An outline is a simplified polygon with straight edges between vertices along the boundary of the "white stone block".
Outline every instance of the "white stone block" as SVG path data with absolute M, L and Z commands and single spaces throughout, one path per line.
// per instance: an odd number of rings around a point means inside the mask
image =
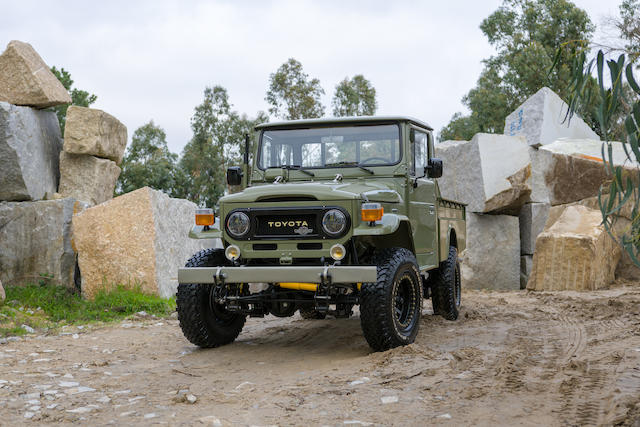
M 462 255 L 462 287 L 473 289 L 520 290 L 520 246 L 518 217 L 503 215 L 494 215 L 467 213 L 467 234 L 466 249 Z
M 526 139 L 528 144 L 535 147 L 552 143 L 559 138 L 567 137 L 571 138 L 600 140 L 599 136 L 579 117 L 575 114 L 570 120 L 565 120 L 568 106 L 557 94 L 547 87 L 544 87 L 529 98 L 505 119 L 505 125 L 504 134 L 512 136 L 523 135 Z
M 517 213 L 522 205 L 529 200 L 531 189 L 531 166 L 528 146 L 523 137 L 511 137 L 494 134 L 476 134 L 471 141 L 447 141 L 436 145 L 436 157 L 443 159 L 443 175 L 438 181 L 441 194 L 444 198 L 466 203 L 468 212 L 482 212 Z
M 611 179 L 602 158 L 602 142 L 594 140 L 559 139 L 551 144 L 541 147 L 536 151 L 531 153 L 533 170 L 533 193 L 532 200 L 536 202 L 549 203 L 553 205 L 565 204 L 596 196 L 601 185 Z M 632 173 L 639 164 L 628 160 L 621 142 L 611 142 L 613 157 L 612 155 L 613 166 L 623 166 L 627 172 Z

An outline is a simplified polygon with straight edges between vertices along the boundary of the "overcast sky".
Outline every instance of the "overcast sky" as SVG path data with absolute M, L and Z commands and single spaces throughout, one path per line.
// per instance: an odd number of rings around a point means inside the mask
M 439 131 L 456 111 L 465 111 L 460 99 L 475 83 L 482 68 L 481 60 L 493 54 L 493 50 L 479 30 L 479 23 L 501 4 L 500 0 L 396 1 L 178 1 L 60 1 L 0 0 L 0 52 L 11 39 L 31 43 L 49 66 L 63 67 L 71 73 L 77 87 L 99 95 L 95 106 L 119 118 L 129 128 L 129 139 L 135 129 L 152 119 L 166 130 L 170 149 L 179 153 L 191 136 L 189 120 L 206 86 L 221 85 L 227 88 L 235 109 L 251 116 L 268 108 L 264 98 L 270 74 L 291 56 L 299 60 L 308 74 L 319 79 L 326 93 L 323 100 L 329 115 L 331 97 L 337 83 L 345 77 L 363 73 L 377 89 L 379 114 L 407 114 L 426 121 Z M 618 0 L 575 0 L 576 4 L 587 11 L 595 24 L 599 25 L 605 15 L 617 15 Z

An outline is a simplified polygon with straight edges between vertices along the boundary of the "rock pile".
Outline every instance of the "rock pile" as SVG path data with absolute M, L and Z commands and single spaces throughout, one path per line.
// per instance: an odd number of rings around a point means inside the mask
M 72 216 L 90 205 L 112 198 L 115 182 L 120 172 L 116 163 L 121 161 L 126 143 L 126 128 L 114 118 L 101 111 L 78 107 L 68 108 L 65 135 L 67 141 L 63 143 L 56 113 L 41 108 L 71 103 L 71 98 L 62 85 L 34 49 L 27 43 L 12 40 L 0 58 L 0 243 L 0 280 L 6 285 L 47 280 L 71 286 L 79 282 L 75 249 L 73 245 Z
M 577 115 L 568 123 L 564 121 L 568 106 L 548 88 L 543 88 L 505 119 L 505 135 L 478 134 L 470 141 L 447 141 L 436 145 L 436 156 L 444 160 L 444 175 L 438 182 L 443 197 L 467 203 L 467 250 L 461 255 L 463 284 L 469 288 L 554 290 L 565 289 L 587 290 L 607 286 L 615 277 L 640 278 L 640 270 L 634 266 L 627 254 L 622 254 L 614 241 L 604 230 L 596 196 L 601 185 L 610 179 L 601 156 L 602 141 Z M 638 165 L 628 162 L 622 143 L 613 143 L 613 163 L 624 167 L 625 174 L 635 171 Z M 617 228 L 629 227 L 631 212 L 619 212 L 616 224 Z

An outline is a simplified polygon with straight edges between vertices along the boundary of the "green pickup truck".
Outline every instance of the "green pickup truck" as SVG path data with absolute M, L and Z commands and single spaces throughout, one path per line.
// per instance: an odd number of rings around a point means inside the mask
M 243 191 L 221 197 L 218 209 L 198 209 L 190 237 L 197 239 L 221 238 L 224 248 L 206 249 L 194 255 L 178 273 L 177 309 L 181 328 L 187 339 L 199 347 L 214 347 L 233 342 L 242 330 L 246 316 L 259 317 L 269 314 L 281 317 L 293 316 L 297 310 L 304 319 L 351 316 L 353 307 L 358 304 L 364 337 L 374 350 L 379 351 L 412 343 L 419 331 L 423 298 L 431 298 L 434 313 L 451 320 L 457 319 L 461 298 L 461 279 L 458 253 L 464 250 L 466 237 L 465 208 L 463 204 L 441 198 L 437 180 L 442 174 L 442 161 L 434 157 L 434 140 L 431 126 L 409 116 L 313 119 L 261 124 L 255 128 L 254 143 L 247 137 L 244 164 L 227 169 L 227 181 L 230 186 L 243 186 Z

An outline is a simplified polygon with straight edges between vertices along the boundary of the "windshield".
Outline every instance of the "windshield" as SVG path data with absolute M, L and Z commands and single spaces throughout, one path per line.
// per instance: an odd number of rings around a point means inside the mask
M 337 127 L 306 129 L 264 130 L 259 151 L 259 169 L 264 169 L 276 167 L 291 166 L 307 168 L 316 168 L 370 166 L 394 165 L 400 161 L 400 131 L 398 125 L 370 125 L 364 126 Z

